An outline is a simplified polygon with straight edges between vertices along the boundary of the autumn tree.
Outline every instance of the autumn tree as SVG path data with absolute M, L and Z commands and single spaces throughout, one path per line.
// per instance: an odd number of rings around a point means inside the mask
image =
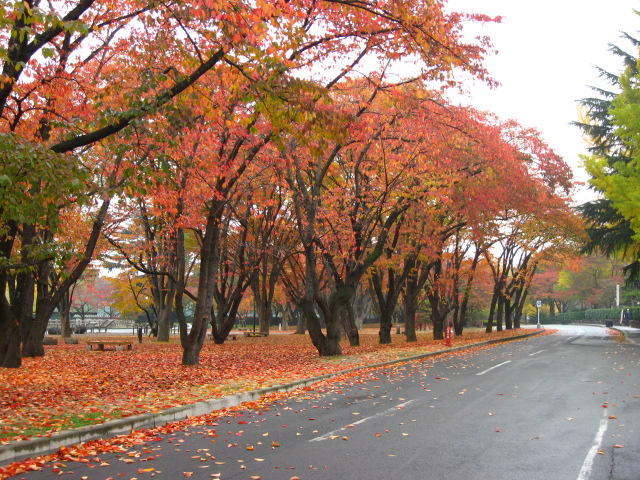
M 373 3 L 327 1 L 306 6 L 296 12 L 297 4 L 287 4 L 291 11 L 281 16 L 271 33 L 278 39 L 280 55 L 275 62 L 246 63 L 240 66 L 235 60 L 228 63 L 243 75 L 235 81 L 236 88 L 244 89 L 242 96 L 244 110 L 236 112 L 238 121 L 228 118 L 224 126 L 231 126 L 230 135 L 221 137 L 228 148 L 219 149 L 212 158 L 220 159 L 220 152 L 226 157 L 215 162 L 223 166 L 218 177 L 209 183 L 218 189 L 207 208 L 196 309 L 193 326 L 183 358 L 185 364 L 197 363 L 214 297 L 212 281 L 216 273 L 216 252 L 219 236 L 219 218 L 228 194 L 250 163 L 259 157 L 265 146 L 274 140 L 285 148 L 289 141 L 284 139 L 295 128 L 294 135 L 318 133 L 323 129 L 313 125 L 321 118 L 315 104 L 327 98 L 327 92 L 365 58 L 379 55 L 392 61 L 414 54 L 420 56 L 424 64 L 419 73 L 427 78 L 447 81 L 449 72 L 458 67 L 474 72 L 481 77 L 486 76 L 479 63 L 487 45 L 484 39 L 478 44 L 462 44 L 460 33 L 462 15 L 445 15 L 439 3 L 399 8 L 394 4 L 390 10 L 381 10 Z M 333 74 L 327 81 L 311 82 L 292 76 L 296 69 L 307 77 L 310 66 L 316 71 L 323 71 L 322 64 L 332 66 L 327 71 Z M 277 54 L 272 42 L 266 53 Z M 216 108 L 229 103 L 223 98 Z M 486 21 L 486 17 L 469 17 Z M 313 25 L 322 26 L 314 30 Z
M 137 121 L 153 115 L 190 87 L 215 66 L 240 43 L 246 48 L 259 43 L 269 24 L 283 13 L 278 5 L 249 5 L 214 1 L 196 5 L 175 2 L 160 4 L 129 2 L 112 5 L 96 0 L 80 0 L 62 4 L 44 4 L 28 1 L 4 7 L 0 28 L 2 72 L 0 79 L 0 118 L 4 145 L 22 145 L 15 151 L 21 164 L 30 159 L 48 168 L 60 162 L 75 166 L 80 176 L 67 169 L 59 169 L 66 174 L 52 179 L 45 175 L 30 181 L 21 188 L 46 193 L 54 189 L 64 194 L 91 193 L 93 186 L 85 184 L 87 172 L 97 173 L 91 163 L 81 164 L 81 156 L 73 157 L 70 152 L 88 148 L 115 135 L 133 135 Z M 32 235 L 30 231 L 45 232 L 52 238 L 57 231 L 35 228 L 27 214 L 33 203 L 41 205 L 60 205 L 55 193 L 44 199 L 29 198 L 20 211 L 3 209 L 2 254 L 4 265 L 0 279 L 0 291 L 3 337 L 0 354 L 3 366 L 20 366 L 20 344 L 15 334 L 17 326 L 32 310 L 33 271 L 24 270 L 24 266 L 38 265 L 43 292 L 38 298 L 35 327 L 27 337 L 21 352 L 26 355 L 43 355 L 41 341 L 46 322 L 64 294 L 80 276 L 92 256 L 113 192 L 101 192 L 102 205 L 96 214 L 94 226 L 77 262 L 67 278 L 54 290 L 45 287 L 47 253 L 44 261 L 28 251 L 50 243 Z M 103 171 L 115 173 L 119 168 L 112 165 L 124 156 L 113 148 L 101 150 L 111 164 Z M 15 273 L 24 277 L 14 285 L 20 293 L 6 300 L 9 276 Z M 3 189 L 12 190 L 17 179 L 3 172 Z M 57 213 L 50 212 L 49 224 L 55 226 Z M 29 255 L 27 262 L 14 260 Z M 126 175 L 126 166 L 117 176 Z M 55 154 L 55 161 L 45 160 Z
M 582 256 L 566 263 L 558 273 L 557 281 L 553 287 L 554 294 L 571 308 L 579 309 L 596 308 L 609 308 L 615 305 L 616 285 L 622 285 L 624 263 L 614 258 L 609 258 L 602 256 Z
M 493 329 L 494 314 L 498 330 L 502 329 L 503 319 L 508 329 L 518 326 L 531 281 L 540 261 L 561 250 L 575 249 L 582 231 L 582 224 L 570 207 L 569 196 L 572 186 L 569 166 L 546 145 L 535 130 L 522 128 L 512 123 L 505 125 L 504 135 L 507 143 L 515 148 L 521 165 L 520 171 L 522 175 L 518 192 L 510 197 L 496 225 L 494 251 L 485 250 L 485 257 L 491 267 L 494 278 L 494 291 L 487 324 L 488 333 Z

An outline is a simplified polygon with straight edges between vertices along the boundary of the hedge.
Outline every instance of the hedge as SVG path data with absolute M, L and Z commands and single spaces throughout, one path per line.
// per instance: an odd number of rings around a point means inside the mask
M 592 320 L 598 323 L 603 320 L 610 320 L 619 321 L 621 317 L 621 312 L 629 307 L 618 307 L 620 308 L 579 310 L 581 311 L 571 311 L 559 314 L 556 316 L 556 320 L 563 323 L 580 322 L 586 320 Z M 634 307 L 629 309 L 631 310 L 631 320 L 640 320 L 640 307 Z

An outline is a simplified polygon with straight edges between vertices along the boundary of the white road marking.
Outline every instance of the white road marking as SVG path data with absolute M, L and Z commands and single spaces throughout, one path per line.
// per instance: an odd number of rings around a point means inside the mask
M 509 360 L 494 366 L 488 369 L 483 371 L 476 374 L 478 376 L 483 375 L 497 368 L 506 364 L 511 363 L 511 360 Z
M 546 351 L 547 350 L 542 350 L 529 354 L 529 356 L 533 356 Z
M 599 427 L 595 437 L 594 442 L 585 459 L 579 474 L 576 480 L 588 480 L 592 469 L 595 458 L 602 444 L 603 437 L 608 425 L 608 418 L 607 413 L 605 410 L 603 419 L 601 419 Z
M 414 399 L 409 401 L 408 401 L 391 408 L 385 411 L 380 412 L 372 416 L 366 417 L 358 421 L 349 425 L 356 425 L 361 424 L 365 422 L 379 417 L 385 415 L 403 408 L 418 400 Z M 327 440 L 338 433 L 345 430 L 348 427 L 342 427 L 342 428 L 329 432 L 323 435 L 309 440 L 310 442 Z

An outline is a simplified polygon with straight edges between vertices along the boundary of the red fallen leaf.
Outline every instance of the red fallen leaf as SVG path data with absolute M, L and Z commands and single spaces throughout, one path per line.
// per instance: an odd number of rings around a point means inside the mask
M 243 420 L 241 420 L 237 422 L 239 423 L 237 424 L 247 424 L 247 422 Z
M 274 448 L 280 447 L 280 444 L 276 442 L 272 442 L 272 447 L 276 447 Z
M 193 472 L 183 472 L 183 476 L 185 477 L 189 477 L 193 476 Z
M 624 448 L 624 446 L 619 444 L 617 444 L 612 447 L 616 448 Z
M 272 382 L 279 382 L 285 370 L 288 379 L 306 378 L 311 371 L 319 374 L 335 372 L 341 365 L 323 365 L 320 369 L 313 361 L 312 349 L 305 338 L 287 338 L 287 344 L 269 346 L 257 356 L 256 344 L 239 345 L 235 343 L 223 362 L 208 359 L 197 369 L 182 370 L 176 359 L 176 371 L 172 370 L 171 362 L 157 362 L 157 358 L 179 357 L 181 346 L 146 344 L 137 345 L 135 353 L 125 356 L 102 356 L 99 364 L 95 364 L 90 380 L 77 383 L 71 393 L 68 388 L 69 376 L 57 383 L 46 382 L 46 391 L 38 390 L 43 383 L 30 381 L 29 377 L 37 376 L 42 371 L 81 371 L 88 357 L 84 347 L 65 346 L 47 351 L 47 356 L 38 366 L 26 363 L 23 369 L 5 382 L 15 391 L 20 391 L 23 398 L 16 401 L 15 408 L 24 409 L 25 416 L 42 425 L 48 422 L 52 429 L 60 430 L 66 427 L 63 421 L 53 420 L 50 416 L 53 411 L 67 410 L 81 416 L 93 409 L 101 414 L 100 422 L 113 418 L 111 412 L 105 412 L 97 405 L 106 403 L 115 405 L 114 413 L 124 417 L 168 407 L 173 407 L 223 394 L 224 384 L 212 385 L 210 378 L 221 378 L 220 372 L 233 373 L 233 382 L 266 386 L 266 377 Z M 277 399 L 284 398 L 290 394 L 279 392 L 265 398 L 204 417 L 189 419 L 169 425 L 141 431 L 133 429 L 129 435 L 107 441 L 103 440 L 90 443 L 91 447 L 75 448 L 72 454 L 54 454 L 59 459 L 94 456 L 94 452 L 121 452 L 141 442 L 162 441 L 158 435 L 165 435 L 182 430 L 184 426 L 207 424 L 243 410 L 261 408 Z M 361 339 L 364 348 L 371 352 L 385 354 L 392 358 L 403 355 L 403 349 L 395 346 L 391 348 L 377 345 L 377 334 L 371 335 L 372 343 L 368 344 L 364 334 Z M 7 419 L 5 412 L 11 413 L 14 408 L 0 409 L 0 424 L 20 432 L 20 426 L 12 423 L 13 418 Z M 461 342 L 472 343 L 485 339 L 485 335 L 470 334 Z M 501 338 L 519 334 L 518 330 L 491 334 Z M 370 363 L 370 359 L 359 360 L 353 357 L 358 366 Z M 30 406 L 28 398 L 38 398 L 43 400 Z M 320 385 L 306 390 L 320 392 L 325 386 Z M 347 347 L 343 353 L 350 356 L 353 352 Z M 115 385 L 119 388 L 104 388 Z M 284 357 L 291 365 L 285 364 Z
M 496 427 L 495 432 L 499 432 L 502 430 L 498 428 L 497 429 Z

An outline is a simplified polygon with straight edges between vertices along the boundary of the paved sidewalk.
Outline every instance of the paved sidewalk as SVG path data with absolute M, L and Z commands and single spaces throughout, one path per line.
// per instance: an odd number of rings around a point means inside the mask
M 474 348 L 487 345 L 517 340 L 542 333 L 544 329 L 522 335 L 486 341 L 403 358 L 349 369 L 334 373 L 300 380 L 286 384 L 269 387 L 168 409 L 158 413 L 146 413 L 71 430 L 62 431 L 43 437 L 38 437 L 28 440 L 15 442 L 0 446 L 0 466 L 21 460 L 55 452 L 60 448 L 101 438 L 111 438 L 116 436 L 129 434 L 133 430 L 151 428 L 210 413 L 214 411 L 235 406 L 245 402 L 254 401 L 268 393 L 282 391 L 290 391 L 350 372 L 411 361 Z

